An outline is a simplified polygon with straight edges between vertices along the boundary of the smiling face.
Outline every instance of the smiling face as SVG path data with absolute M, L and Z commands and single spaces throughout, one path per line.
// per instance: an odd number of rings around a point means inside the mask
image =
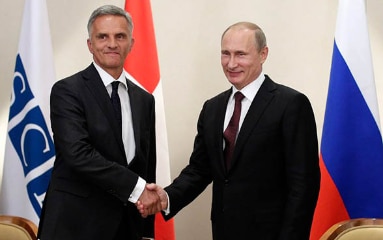
M 262 65 L 265 61 L 268 54 L 268 50 L 267 45 L 260 49 L 259 50 L 255 38 L 255 31 L 242 26 L 236 26 L 227 30 L 223 36 L 221 42 L 221 63 L 224 73 L 231 84 L 232 84 L 239 90 L 246 86 L 258 77 L 262 70 Z
M 123 70 L 123 65 L 126 57 L 133 45 L 134 41 L 129 31 L 127 20 L 123 16 L 107 15 L 102 15 L 95 19 L 90 29 L 90 35 L 87 43 L 89 50 L 93 55 L 93 58 L 96 64 L 97 64 L 116 79 L 120 76 Z

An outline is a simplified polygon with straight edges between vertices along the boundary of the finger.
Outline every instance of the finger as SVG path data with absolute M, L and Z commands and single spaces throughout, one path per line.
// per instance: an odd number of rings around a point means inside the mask
M 157 190 L 157 186 L 158 187 L 156 184 L 152 183 L 146 185 L 146 189 L 149 189 L 147 190 L 153 191 Z

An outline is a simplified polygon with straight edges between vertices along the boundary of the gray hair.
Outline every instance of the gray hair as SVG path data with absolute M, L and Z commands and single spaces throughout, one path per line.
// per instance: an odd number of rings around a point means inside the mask
M 233 28 L 242 29 L 240 28 L 245 29 L 254 30 L 255 32 L 255 42 L 257 46 L 256 46 L 259 51 L 263 48 L 267 46 L 266 37 L 262 29 L 257 25 L 253 23 L 249 22 L 238 22 L 228 27 L 223 33 L 221 39 L 221 41 L 227 31 Z
M 94 10 L 90 17 L 88 21 L 87 27 L 89 38 L 91 34 L 91 28 L 96 18 L 100 17 L 98 16 L 108 15 L 121 16 L 125 18 L 128 24 L 129 32 L 130 32 L 130 36 L 132 36 L 133 28 L 133 23 L 131 15 L 123 9 L 113 5 L 104 5 Z

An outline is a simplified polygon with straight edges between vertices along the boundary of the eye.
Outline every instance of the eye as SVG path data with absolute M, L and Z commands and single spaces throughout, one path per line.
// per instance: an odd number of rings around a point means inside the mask
M 126 34 L 124 34 L 120 33 L 122 34 L 117 34 L 116 38 L 119 39 L 123 39 L 127 38 Z
M 98 39 L 102 40 L 107 38 L 107 35 L 105 34 L 99 34 L 95 37 Z
M 230 53 L 226 51 L 221 51 L 221 55 L 223 56 L 227 56 L 231 54 Z

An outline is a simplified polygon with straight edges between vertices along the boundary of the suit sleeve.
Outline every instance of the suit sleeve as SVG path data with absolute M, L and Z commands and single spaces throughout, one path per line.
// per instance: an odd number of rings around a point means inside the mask
M 283 140 L 285 152 L 286 176 L 288 192 L 283 224 L 280 237 L 282 239 L 308 239 L 311 227 L 312 219 L 316 204 L 319 191 L 320 179 L 318 148 L 316 125 L 312 108 L 310 103 L 306 96 L 302 94 L 296 94 L 287 106 L 283 119 Z

